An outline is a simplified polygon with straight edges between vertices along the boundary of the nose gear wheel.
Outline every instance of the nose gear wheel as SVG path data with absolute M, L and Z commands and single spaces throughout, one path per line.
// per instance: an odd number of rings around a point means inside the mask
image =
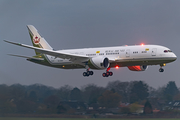
M 165 69 L 161 68 L 160 67 L 159 72 L 164 72 L 164 70 Z

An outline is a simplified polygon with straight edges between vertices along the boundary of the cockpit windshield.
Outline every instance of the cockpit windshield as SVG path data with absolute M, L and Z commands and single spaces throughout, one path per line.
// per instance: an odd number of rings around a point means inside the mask
M 164 50 L 164 53 L 173 52 L 170 50 Z

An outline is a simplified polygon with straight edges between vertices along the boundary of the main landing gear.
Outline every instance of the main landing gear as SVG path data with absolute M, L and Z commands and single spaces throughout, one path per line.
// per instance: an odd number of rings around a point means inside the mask
M 94 74 L 93 71 L 89 71 L 89 69 L 87 69 L 87 72 L 83 72 L 83 76 L 86 77 L 90 76 L 88 75 L 93 75 Z
M 106 73 L 103 73 L 102 76 L 104 77 L 108 77 L 113 75 L 113 72 L 109 72 L 110 68 L 107 68 Z

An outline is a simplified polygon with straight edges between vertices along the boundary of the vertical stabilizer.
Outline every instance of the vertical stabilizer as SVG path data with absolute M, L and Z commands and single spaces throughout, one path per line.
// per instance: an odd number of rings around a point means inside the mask
M 36 28 L 32 25 L 27 25 L 28 30 L 31 38 L 32 43 L 34 47 L 42 48 L 52 50 L 53 49 L 46 41 L 43 37 L 41 37 Z M 36 53 L 36 55 L 40 55 L 41 54 L 35 51 Z

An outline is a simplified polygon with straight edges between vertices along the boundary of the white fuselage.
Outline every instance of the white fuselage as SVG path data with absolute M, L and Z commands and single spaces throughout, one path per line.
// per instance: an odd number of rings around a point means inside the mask
M 168 63 L 173 61 L 177 58 L 175 54 L 168 48 L 163 46 L 155 45 L 136 45 L 134 46 L 127 46 L 107 47 L 93 48 L 75 49 L 63 50 L 59 50 L 59 52 L 63 52 L 78 55 L 85 55 L 91 57 L 91 58 L 100 56 L 104 56 L 108 58 L 111 62 L 110 67 L 114 67 L 117 65 L 121 67 L 139 65 L 152 65 L 163 64 Z M 73 65 L 74 63 L 70 61 L 68 60 L 70 59 L 64 59 L 48 55 L 46 55 L 46 57 L 51 65 L 67 65 L 71 64 L 72 66 L 72 67 L 68 67 L 69 69 L 73 69 Z

